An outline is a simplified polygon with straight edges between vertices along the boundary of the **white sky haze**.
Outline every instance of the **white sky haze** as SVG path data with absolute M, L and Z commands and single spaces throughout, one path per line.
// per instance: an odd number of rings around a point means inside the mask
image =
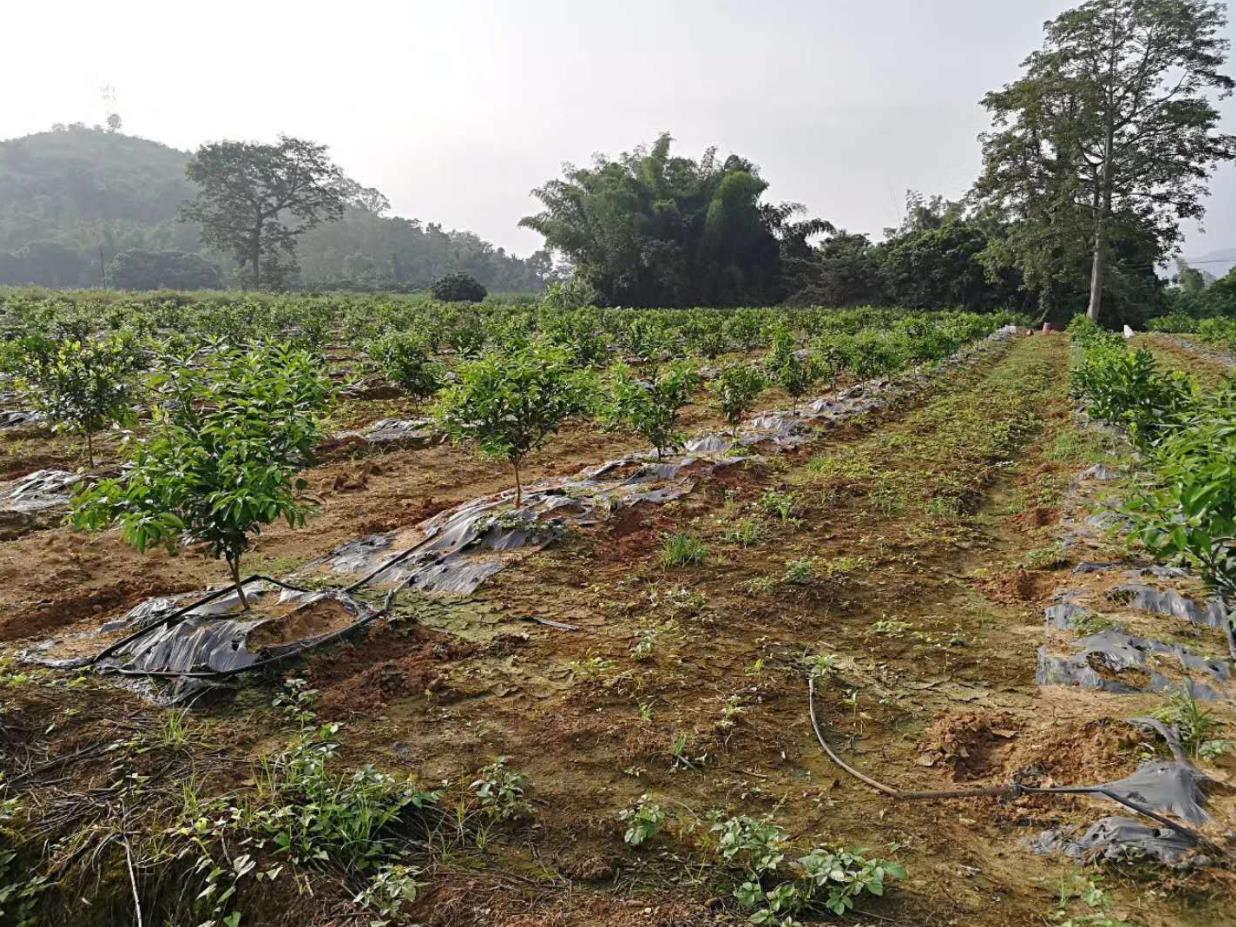
M 967 189 L 981 166 L 977 134 L 989 124 L 979 101 L 983 93 L 1017 77 L 1020 60 L 1041 43 L 1041 23 L 1072 4 L 1042 0 L 661 0 L 606 3 L 527 0 L 288 2 L 217 0 L 209 3 L 55 0 L 32 4 L 8 0 L 0 18 L 6 39 L 0 61 L 0 139 L 43 130 L 58 122 L 101 123 L 107 111 L 101 89 L 111 85 L 125 131 L 186 149 L 221 138 L 268 140 L 280 132 L 322 141 L 349 175 L 388 194 L 395 213 L 469 230 L 523 255 L 540 246 L 540 237 L 515 225 L 538 207 L 529 190 L 559 173 L 562 161 L 586 162 L 594 152 L 616 154 L 669 130 L 680 153 L 696 156 L 710 144 L 758 163 L 772 199 L 804 202 L 811 214 L 875 236 L 898 221 L 906 188 L 957 197 Z M 1205 237 L 1190 228 L 1186 255 L 1236 246 L 1236 169 L 1226 164 L 1212 185 Z M 1236 131 L 1236 105 L 1223 102 L 1226 131 Z

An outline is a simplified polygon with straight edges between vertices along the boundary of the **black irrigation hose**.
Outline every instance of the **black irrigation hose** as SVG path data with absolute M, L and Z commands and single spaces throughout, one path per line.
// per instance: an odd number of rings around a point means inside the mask
M 389 614 L 396 593 L 408 585 L 409 579 L 389 591 L 382 608 L 339 630 L 316 640 L 306 641 L 291 649 L 244 666 L 227 670 L 201 671 L 140 670 L 116 667 L 111 670 L 120 675 L 156 678 L 192 678 L 217 679 L 255 670 L 280 662 L 327 643 L 335 641 L 364 627 L 378 618 Z M 155 629 L 183 619 L 189 612 L 226 594 L 237 586 L 233 584 L 211 592 L 176 610 L 163 618 L 112 643 L 86 662 L 85 666 L 93 666 Z M 410 547 L 394 555 L 377 567 L 340 591 L 345 594 L 350 594 L 392 567 L 412 556 L 432 534 Z M 300 592 L 312 591 L 260 574 L 253 574 L 240 582 L 239 586 L 258 580 L 269 582 L 280 587 Z M 575 626 L 542 619 L 531 619 L 548 626 L 564 630 L 578 630 Z M 963 346 L 949 359 L 961 356 L 963 350 L 974 346 L 968 344 Z
M 116 674 L 130 677 L 220 679 L 255 670 L 295 657 L 309 650 L 342 638 L 368 625 L 378 618 L 388 614 L 399 586 L 388 592 L 382 608 L 363 615 L 346 627 L 318 638 L 302 642 L 293 648 L 247 665 L 230 669 L 197 671 L 145 670 L 117 667 L 110 669 Z M 154 623 L 114 643 L 92 658 L 89 665 L 94 665 L 128 644 L 156 628 L 167 625 L 183 617 L 190 611 L 235 589 L 235 585 L 230 585 L 198 599 Z M 255 573 L 242 581 L 242 585 L 255 581 L 267 581 L 277 586 L 299 592 L 310 592 L 314 591 Z
M 1000 785 L 965 789 L 904 791 L 888 785 L 866 775 L 845 762 L 828 744 L 817 717 L 815 705 L 816 698 L 814 677 L 808 676 L 808 708 L 813 731 L 823 751 L 834 764 L 853 777 L 879 792 L 895 800 L 939 800 L 992 797 L 1008 800 L 1025 795 L 1052 795 L 1085 794 L 1101 795 L 1139 814 L 1151 819 L 1196 844 L 1213 846 L 1210 842 L 1194 831 L 1103 786 L 1093 785 L 1049 787 L 1033 787 L 1012 782 Z
M 119 650 L 153 630 L 176 622 L 195 609 L 227 594 L 238 587 L 234 584 L 230 584 L 194 600 L 155 622 L 140 629 L 109 645 L 88 661 L 87 665 L 94 665 Z M 240 586 L 256 581 L 266 581 L 281 587 L 299 592 L 309 592 L 310 590 L 259 574 L 253 574 L 241 581 Z

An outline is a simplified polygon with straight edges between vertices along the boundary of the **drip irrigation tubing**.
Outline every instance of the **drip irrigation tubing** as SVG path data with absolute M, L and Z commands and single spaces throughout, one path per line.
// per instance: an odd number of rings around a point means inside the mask
M 344 628 L 313 639 L 304 640 L 281 651 L 244 666 L 221 670 L 143 670 L 130 667 L 108 667 L 110 671 L 120 675 L 157 678 L 220 679 L 276 664 L 328 643 L 344 638 L 390 612 L 396 593 L 407 587 L 410 577 L 390 590 L 381 609 L 365 614 Z M 95 666 L 156 629 L 181 621 L 192 611 L 252 582 L 263 581 L 285 589 L 304 593 L 329 590 L 312 590 L 259 574 L 253 574 L 236 584 L 229 585 L 208 593 L 176 609 L 167 615 L 113 642 L 92 657 L 73 665 L 82 666 Z M 410 547 L 396 553 L 346 587 L 331 589 L 334 594 L 348 596 L 417 552 L 432 533 Z M 961 346 L 950 358 L 964 357 L 969 349 L 993 338 L 999 332 L 993 332 L 983 339 Z M 539 623 L 564 631 L 579 630 L 576 626 L 544 619 L 534 619 Z
M 247 672 L 251 672 L 286 661 L 318 647 L 343 639 L 389 613 L 397 593 L 407 586 L 406 582 L 389 590 L 380 609 L 370 611 L 344 627 L 316 638 L 308 639 L 289 646 L 284 650 L 243 666 L 220 670 L 146 670 L 115 666 L 111 671 L 121 676 L 154 678 L 221 679 Z M 284 583 L 256 574 L 243 582 L 248 582 L 255 579 L 267 580 L 285 588 L 303 592 L 321 591 L 326 592 L 339 590 L 310 590 Z M 173 617 L 169 617 L 113 645 L 109 650 L 113 650 L 168 621 Z M 91 662 L 96 663 L 105 655 L 106 651 Z M 190 609 L 203 603 L 199 599 Z M 342 591 L 345 595 L 354 586 Z M 210 598 L 219 595 L 217 590 Z
M 121 639 L 109 645 L 87 661 L 84 665 L 94 665 L 157 628 L 170 625 L 181 620 L 192 611 L 237 589 L 237 584 L 229 584 L 197 598 L 160 619 L 135 631 Z M 298 592 L 309 592 L 314 591 L 297 586 L 260 574 L 252 574 L 238 584 L 242 587 L 256 581 L 264 581 L 286 589 Z
M 1212 843 L 1193 830 L 1102 785 L 1035 787 L 1012 782 L 994 786 L 984 786 L 961 789 L 927 790 L 901 790 L 868 776 L 849 764 L 829 745 L 817 717 L 815 678 L 808 675 L 808 708 L 813 731 L 823 751 L 834 764 L 852 777 L 893 800 L 943 800 L 993 797 L 1008 800 L 1025 795 L 1074 795 L 1087 794 L 1103 796 L 1171 830 L 1196 845 L 1203 845 L 1216 849 Z

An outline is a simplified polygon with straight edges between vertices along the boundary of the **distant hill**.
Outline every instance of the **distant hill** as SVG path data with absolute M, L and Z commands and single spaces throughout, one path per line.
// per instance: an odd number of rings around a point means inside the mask
M 180 252 L 198 255 L 221 266 L 225 276 L 233 269 L 229 256 L 203 251 L 197 227 L 177 220 L 179 206 L 195 192 L 183 173 L 190 154 L 156 142 L 96 128 L 75 125 L 0 142 L 0 284 L 37 284 L 56 287 L 98 286 L 111 281 L 118 257 L 128 252 Z M 298 250 L 302 286 L 386 289 L 421 288 L 446 273 L 466 270 L 493 291 L 531 291 L 540 289 L 549 263 L 543 254 L 522 260 L 468 232 L 444 231 L 441 226 L 349 209 L 343 220 L 318 227 L 305 235 Z

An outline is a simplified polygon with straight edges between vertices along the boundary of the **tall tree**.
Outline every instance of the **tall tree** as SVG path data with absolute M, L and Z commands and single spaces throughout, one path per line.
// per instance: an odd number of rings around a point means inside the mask
M 247 283 L 255 288 L 280 283 L 296 269 L 295 248 L 297 237 L 322 222 L 340 219 L 345 205 L 360 190 L 328 159 L 326 146 L 281 135 L 278 145 L 227 141 L 201 146 L 185 169 L 187 176 L 201 187 L 197 196 L 182 207 L 182 218 L 201 223 L 205 242 L 219 249 L 230 250 L 247 272 Z
M 1208 178 L 1218 162 L 1236 157 L 1236 138 L 1216 131 L 1219 115 L 1211 98 L 1229 95 L 1234 81 L 1221 72 L 1230 43 L 1221 36 L 1226 20 L 1223 5 L 1209 0 L 1091 0 L 1045 24 L 1045 45 L 1026 59 L 1022 78 L 983 98 L 993 115 L 994 131 L 983 136 L 985 171 L 978 190 L 1031 225 L 1018 239 L 1027 280 L 1047 286 L 1052 280 L 1043 255 L 1075 248 L 1080 238 L 1091 256 L 1089 317 L 1098 320 L 1113 241 L 1122 236 L 1153 235 L 1161 257 L 1179 240 L 1179 219 L 1201 216 Z
M 565 167 L 565 176 L 534 190 L 545 210 L 519 223 L 544 235 L 548 248 L 568 258 L 578 278 L 594 288 L 610 305 L 655 306 L 762 304 L 783 298 L 782 249 L 800 250 L 805 238 L 821 229 L 814 224 L 788 221 L 798 206 L 772 207 L 760 200 L 768 186 L 752 163 L 733 154 L 721 162 L 711 148 L 698 160 L 670 156 L 671 136 L 664 134 L 649 148 L 638 148 L 615 159 L 598 157 L 590 168 Z

